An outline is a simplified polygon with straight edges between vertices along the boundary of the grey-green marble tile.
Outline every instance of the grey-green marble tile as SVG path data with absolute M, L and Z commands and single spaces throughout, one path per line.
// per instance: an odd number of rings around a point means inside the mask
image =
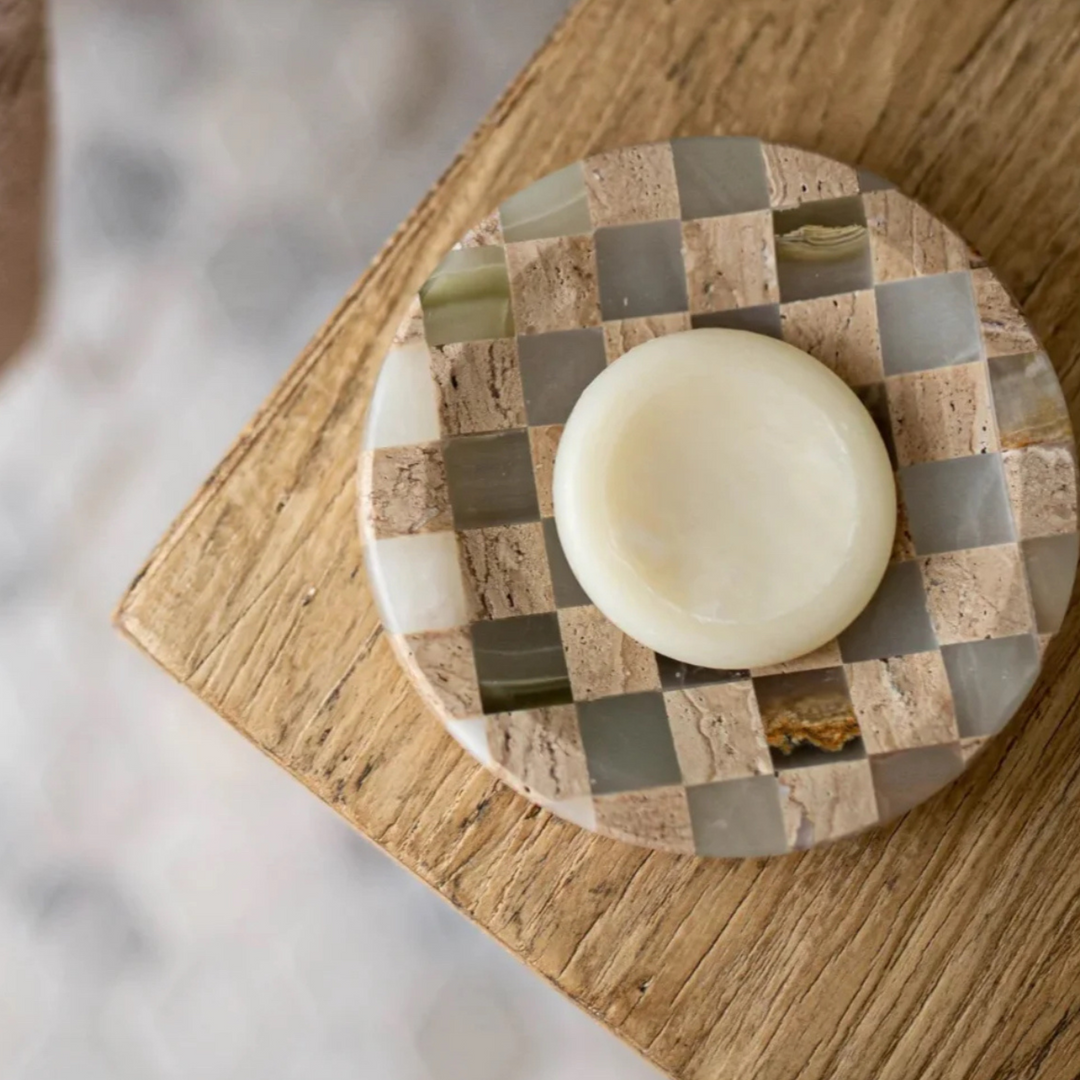
M 544 614 L 478 622 L 472 625 L 471 633 L 483 711 L 490 714 L 572 703 L 572 694 L 556 614 Z
M 522 336 L 518 340 L 519 358 L 528 422 L 534 426 L 565 423 L 584 388 L 607 367 L 603 334 L 598 327 Z
M 510 299 L 509 280 L 503 247 L 495 246 L 450 250 L 422 288 L 420 295 L 427 341 L 432 345 L 510 337 L 515 334 Z
M 779 304 L 766 304 L 717 312 L 691 315 L 691 328 L 716 328 L 745 330 L 782 340 L 782 328 Z
M 894 470 L 899 466 L 890 416 L 887 391 L 884 383 L 873 383 L 855 388 L 854 391 L 871 416 L 881 435 Z
M 758 139 L 750 137 L 704 137 L 677 138 L 671 141 L 683 220 L 712 217 L 760 210 L 769 208 L 769 190 L 761 144 Z
M 1015 539 L 1015 531 L 1006 491 L 1000 456 L 996 453 L 919 464 L 901 469 L 899 478 L 916 552 L 921 555 L 1006 543 Z
M 460 530 L 539 520 L 540 514 L 528 437 L 524 429 L 498 433 L 452 438 L 446 442 L 444 450 L 448 486 L 455 527 Z
M 746 670 L 713 669 L 691 665 L 656 653 L 656 659 L 663 690 L 677 690 L 718 684 L 744 680 L 750 678 L 750 672 Z
M 1049 358 L 1043 352 L 994 357 L 988 361 L 995 409 L 1002 448 L 1007 449 L 1021 448 L 1037 443 L 1071 440 L 1071 425 L 1063 393 Z
M 858 168 L 857 173 L 859 190 L 863 193 L 884 190 L 895 190 L 895 185 L 871 170 L 863 168 Z
M 581 586 L 569 565 L 562 548 L 554 518 L 545 518 L 542 523 L 546 550 L 553 587 L 556 606 L 560 608 L 583 606 L 591 603 L 590 599 Z
M 979 359 L 982 354 L 980 326 L 969 272 L 961 271 L 880 284 L 875 290 L 884 367 L 887 376 L 959 364 Z
M 499 211 L 504 239 L 508 242 L 513 242 L 587 233 L 592 229 L 582 166 L 579 162 L 550 174 L 535 182 L 503 203 Z
M 593 794 L 609 794 L 680 783 L 681 775 L 662 695 L 657 692 L 646 692 L 577 703 L 579 723 L 587 760 Z
M 872 757 L 870 761 L 880 821 L 885 822 L 906 812 L 927 799 L 961 774 L 965 766 L 960 745 L 946 745 L 904 750 Z
M 1022 544 L 1022 552 L 1030 586 L 1037 628 L 1040 633 L 1055 633 L 1060 628 L 1070 601 L 1080 554 L 1080 537 L 1073 533 L 1026 540 Z
M 788 850 L 778 781 L 775 776 L 755 776 L 689 787 L 687 793 L 696 851 L 699 855 L 736 858 L 783 854 Z
M 602 228 L 595 232 L 596 251 L 602 319 L 619 320 L 688 310 L 688 291 L 682 253 L 682 236 L 680 223 L 676 221 L 661 221 L 633 225 Z
M 964 738 L 995 735 L 1014 714 L 1032 687 L 1037 677 L 1041 662 L 1037 638 L 1029 635 L 961 643 L 943 647 L 942 652 L 952 692 L 959 733 Z
M 857 291 L 871 287 L 873 283 L 871 253 L 862 198 L 852 197 L 808 202 L 789 210 L 776 211 L 773 216 L 778 280 L 781 302 L 788 302 Z
M 874 597 L 860 615 L 839 637 L 841 655 L 846 663 L 897 656 L 931 650 L 936 647 L 936 640 L 927 610 L 925 592 L 918 564 L 914 560 L 890 565 Z

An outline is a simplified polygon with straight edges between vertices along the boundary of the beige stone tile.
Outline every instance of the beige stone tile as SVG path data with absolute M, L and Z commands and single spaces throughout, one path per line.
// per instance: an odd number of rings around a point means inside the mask
M 901 487 L 897 477 L 896 481 L 897 509 L 897 523 L 893 547 L 890 557 L 890 562 L 899 562 L 914 559 L 916 554 L 913 536 L 911 530 L 909 515 L 904 501 Z
M 471 637 L 467 626 L 449 630 L 425 632 L 407 635 L 399 638 L 406 665 L 411 669 L 416 683 L 431 706 L 436 712 L 455 719 L 465 719 L 481 715 L 482 710 Z
M 626 635 L 605 618 L 594 605 L 560 609 L 558 613 L 560 629 L 574 698 L 580 701 L 633 692 L 658 689 L 661 684 L 654 652 Z
M 752 669 L 752 673 L 755 677 L 804 671 L 840 666 L 842 661 L 838 642 L 834 639 L 810 653 L 794 659 L 780 663 Z
M 820 360 L 850 386 L 859 387 L 879 382 L 884 378 L 875 298 L 872 289 L 813 299 L 786 304 L 781 307 L 782 332 L 785 340 Z
M 522 384 L 514 338 L 446 344 L 430 348 L 432 374 L 435 381 L 441 425 L 445 436 L 482 433 L 525 426 L 526 418 Z
M 558 800 L 589 794 L 588 770 L 575 709 L 572 704 L 489 716 L 487 728 L 489 748 L 493 759 L 521 784 L 547 799 Z
M 598 831 L 613 838 L 636 843 L 644 843 L 661 850 L 684 854 L 692 854 L 694 850 L 692 827 L 685 791 L 680 785 L 635 792 L 598 796 L 594 798 Z
M 988 268 L 972 271 L 973 286 L 987 357 L 1033 352 L 1038 350 L 1039 344 L 1033 332 L 1027 324 L 1022 313 L 1005 288 Z
M 537 493 L 541 516 L 547 518 L 554 517 L 553 492 L 553 479 L 555 460 L 559 443 L 564 429 L 563 424 L 534 427 L 529 428 L 529 438 Z
M 784 821 L 788 844 L 793 850 L 804 850 L 818 844 L 858 833 L 877 824 L 878 816 L 871 769 L 868 761 L 832 762 L 810 768 L 785 770 L 779 776 Z
M 776 209 L 796 206 L 809 201 L 823 200 L 858 194 L 859 188 L 855 169 L 817 154 L 795 148 L 765 143 L 763 147 L 770 195 L 770 204 Z
M 600 322 L 595 249 L 592 237 L 586 235 L 541 239 L 507 244 L 506 253 L 515 323 L 518 333 L 533 334 L 596 325 Z
M 748 679 L 729 683 L 664 693 L 665 705 L 684 783 L 693 785 L 745 776 L 768 774 L 772 771 L 771 760 L 752 684 Z
M 470 530 L 458 534 L 463 580 L 470 608 L 477 618 L 493 619 L 552 611 L 555 606 L 542 529 L 539 522 Z
M 606 357 L 609 364 L 636 346 L 652 339 L 691 329 L 691 321 L 688 311 L 671 314 L 605 322 L 603 328 Z
M 1005 545 L 952 552 L 924 557 L 920 561 L 930 617 L 940 645 L 1016 635 L 1033 631 L 1033 621 L 1026 582 L 1017 544 Z
M 1006 483 L 1018 536 L 1022 539 L 1075 532 L 1077 528 L 1077 479 L 1072 447 L 1068 444 L 1048 445 L 1044 444 L 1005 452 L 1002 456 Z
M 850 693 L 866 749 L 873 754 L 921 746 L 957 742 L 958 733 L 950 686 L 941 653 L 936 650 L 879 660 L 873 660 L 847 665 L 847 674 Z
M 588 158 L 584 163 L 584 174 L 592 222 L 597 227 L 680 218 L 678 187 L 670 143 L 663 142 L 619 149 Z
M 968 269 L 970 264 L 967 247 L 963 240 L 931 213 L 898 191 L 886 190 L 863 194 L 863 199 L 870 238 L 875 282 L 883 282 Z
M 475 226 L 467 231 L 461 241 L 461 246 L 467 248 L 489 246 L 498 246 L 503 244 L 503 237 L 499 214 L 497 209 L 485 217 Z
M 690 311 L 694 313 L 714 312 L 775 302 L 779 298 L 771 213 L 762 211 L 683 222 L 683 250 L 689 290 Z
M 992 452 L 998 447 L 990 397 L 989 382 L 985 363 L 977 362 L 890 377 L 886 383 L 894 442 L 900 466 Z
M 444 458 L 438 443 L 424 445 L 395 447 L 375 450 L 371 456 L 370 486 L 366 488 L 365 511 L 376 538 L 453 529 Z
M 393 347 L 401 347 L 425 341 L 423 313 L 419 296 L 413 297 L 406 312 L 395 333 L 392 342 Z

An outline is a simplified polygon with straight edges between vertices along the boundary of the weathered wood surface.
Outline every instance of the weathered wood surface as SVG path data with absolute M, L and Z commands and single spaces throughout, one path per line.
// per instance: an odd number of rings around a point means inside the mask
M 406 298 L 464 227 L 531 178 L 598 149 L 670 135 L 751 132 L 868 165 L 917 195 L 982 251 L 1017 294 L 1049 347 L 1077 417 L 1080 343 L 1080 7 L 1072 0 L 583 0 L 489 116 L 472 141 L 343 302 L 151 557 L 117 612 L 122 631 L 279 763 L 519 956 L 665 1070 L 684 1078 L 1064 1078 L 1080 1074 L 1080 729 L 1072 713 L 1080 690 L 1080 613 L 1069 617 L 1028 706 L 965 779 L 899 824 L 855 842 L 770 862 L 703 862 L 654 854 L 591 837 L 527 805 L 466 759 L 420 705 L 383 641 L 365 583 L 355 525 L 354 457 L 373 373 Z

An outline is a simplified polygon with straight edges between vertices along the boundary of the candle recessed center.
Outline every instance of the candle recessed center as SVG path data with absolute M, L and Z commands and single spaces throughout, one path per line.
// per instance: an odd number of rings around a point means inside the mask
M 566 426 L 556 463 L 555 498 L 557 526 L 568 560 L 590 598 L 619 628 L 663 654 L 708 667 L 743 668 L 789 660 L 824 644 L 850 623 L 870 599 L 887 565 L 895 527 L 895 491 L 887 452 L 873 421 L 854 393 L 818 361 L 782 342 L 738 331 L 695 330 L 650 341 L 626 354 L 589 385 Z

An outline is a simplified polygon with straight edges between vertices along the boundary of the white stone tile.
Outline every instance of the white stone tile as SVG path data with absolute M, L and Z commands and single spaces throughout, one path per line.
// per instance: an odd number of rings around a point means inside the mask
M 390 350 L 381 368 L 368 413 L 365 443 L 367 449 L 416 444 L 438 440 L 440 436 L 437 399 L 427 346 L 423 342 Z

